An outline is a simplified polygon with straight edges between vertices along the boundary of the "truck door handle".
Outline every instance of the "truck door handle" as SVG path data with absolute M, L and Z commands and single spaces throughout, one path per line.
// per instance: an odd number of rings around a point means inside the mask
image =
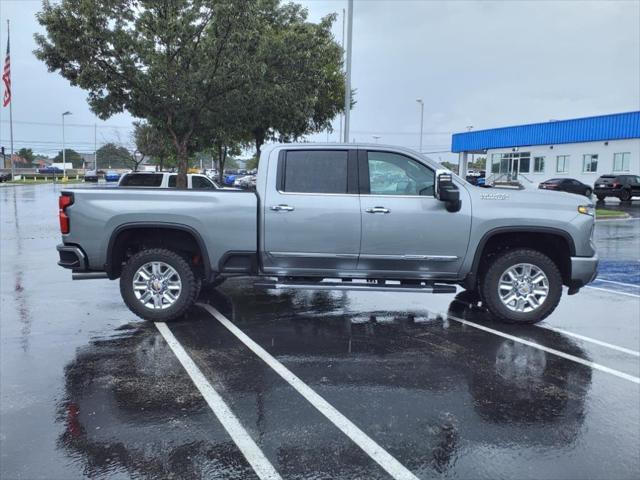
M 293 211 L 294 209 L 294 207 L 287 205 L 281 204 L 279 205 L 274 205 L 269 208 L 273 211 Z
M 374 207 L 368 208 L 366 210 L 367 213 L 371 213 L 375 214 L 376 213 L 381 213 L 386 214 L 390 213 L 390 210 L 384 207 L 376 206 L 378 207 Z

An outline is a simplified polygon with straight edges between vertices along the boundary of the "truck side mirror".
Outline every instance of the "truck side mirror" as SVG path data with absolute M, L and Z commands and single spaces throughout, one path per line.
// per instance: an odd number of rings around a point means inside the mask
M 461 206 L 460 193 L 458 187 L 454 184 L 451 173 L 440 173 L 437 178 L 437 198 L 445 203 L 446 210 L 450 212 L 456 212 L 460 210 Z

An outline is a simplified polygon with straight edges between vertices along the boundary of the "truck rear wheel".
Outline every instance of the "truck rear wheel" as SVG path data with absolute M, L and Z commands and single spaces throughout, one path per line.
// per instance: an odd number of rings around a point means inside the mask
M 132 312 L 145 320 L 154 321 L 170 321 L 183 315 L 193 304 L 200 290 L 201 282 L 195 276 L 191 267 L 185 258 L 170 250 L 159 248 L 155 248 L 141 251 L 131 256 L 123 268 L 120 280 L 120 289 L 123 300 Z
M 504 253 L 495 259 L 481 280 L 483 301 L 485 306 L 494 317 L 503 322 L 522 324 L 531 324 L 539 322 L 551 314 L 558 304 L 562 293 L 562 279 L 559 269 L 549 257 L 538 251 L 529 249 L 516 249 Z

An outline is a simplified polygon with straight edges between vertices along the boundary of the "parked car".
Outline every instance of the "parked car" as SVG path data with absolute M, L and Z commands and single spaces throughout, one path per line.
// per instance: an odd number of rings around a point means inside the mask
M 4 182 L 9 181 L 12 179 L 11 173 L 0 173 L 0 183 Z
M 118 182 L 120 179 L 120 175 L 118 172 L 111 170 L 107 170 L 104 176 L 106 182 Z
M 50 166 L 47 166 L 47 167 L 40 168 L 36 171 L 41 174 L 62 174 L 64 170 L 57 167 Z
M 234 188 L 235 187 L 247 189 L 255 188 L 256 184 L 256 175 L 244 175 L 246 176 L 237 177 L 233 183 Z
M 575 179 L 569 178 L 553 178 L 540 183 L 538 187 L 540 189 L 547 190 L 562 191 L 586 196 L 587 197 L 591 197 L 593 190 L 590 186 L 583 183 Z
M 119 182 L 119 187 L 144 187 L 167 188 L 175 188 L 177 183 L 177 174 L 168 172 L 131 172 L 123 175 Z M 219 189 L 220 187 L 212 180 L 205 175 L 197 174 L 187 174 L 187 188 L 192 189 Z
M 260 182 L 257 192 L 213 190 L 202 192 L 149 189 L 63 189 L 59 201 L 59 217 L 63 243 L 58 246 L 60 266 L 73 270 L 74 279 L 102 278 L 119 279 L 122 298 L 132 312 L 147 320 L 166 321 L 180 317 L 193 305 L 202 285 L 218 283 L 228 277 L 240 275 L 260 277 L 254 287 L 268 289 L 307 289 L 442 293 L 456 293 L 456 283 L 469 291 L 494 319 L 512 323 L 536 323 L 551 314 L 558 304 L 565 284 L 571 296 L 596 277 L 598 260 L 591 238 L 595 211 L 589 200 L 563 193 L 552 195 L 531 190 L 492 192 L 476 188 L 429 159 L 410 149 L 377 145 L 375 149 L 356 144 L 315 145 L 305 144 L 274 144 L 263 149 L 258 174 Z M 397 179 L 372 181 L 372 171 L 398 171 Z
M 223 183 L 226 185 L 233 185 L 235 181 L 238 177 L 238 174 L 234 173 L 225 173 L 223 176 Z
M 614 197 L 618 198 L 622 201 L 630 201 L 633 196 L 640 196 L 640 176 L 636 175 L 619 175 L 611 174 L 609 175 L 603 175 L 597 179 L 594 185 L 594 192 L 599 202 L 602 201 L 607 197 Z
M 467 173 L 466 179 L 467 181 L 468 182 L 473 185 L 480 186 L 479 183 L 485 184 L 486 171 L 482 170 L 483 171 L 471 170 Z M 479 181 L 482 180 L 482 182 Z
M 84 181 L 87 182 L 98 182 L 98 176 L 97 172 L 95 170 L 91 171 L 86 171 L 84 177 Z

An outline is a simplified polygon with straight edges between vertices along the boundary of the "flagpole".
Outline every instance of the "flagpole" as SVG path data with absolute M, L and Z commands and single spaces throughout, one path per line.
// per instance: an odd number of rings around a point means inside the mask
M 10 137 L 10 151 L 11 173 L 11 177 L 13 181 L 15 178 L 14 152 L 13 132 L 12 113 L 13 95 L 12 91 L 11 98 L 9 103 Z M 9 19 L 7 19 L 7 25 L 8 43 L 9 45 L 10 32 Z

